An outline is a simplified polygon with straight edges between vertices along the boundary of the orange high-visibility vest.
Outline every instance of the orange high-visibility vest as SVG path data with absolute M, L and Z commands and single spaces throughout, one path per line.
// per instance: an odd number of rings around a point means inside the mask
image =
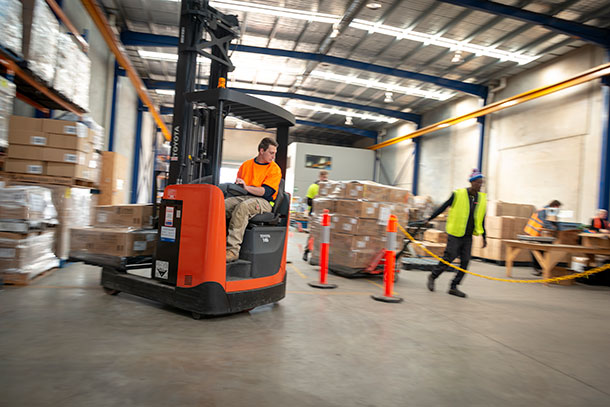
M 540 209 L 532 214 L 525 227 L 524 232 L 531 236 L 541 236 L 541 232 L 544 224 L 540 218 L 539 213 L 545 209 Z
M 608 222 L 598 217 L 597 216 L 594 220 L 593 225 L 595 229 L 607 229 L 608 227 Z

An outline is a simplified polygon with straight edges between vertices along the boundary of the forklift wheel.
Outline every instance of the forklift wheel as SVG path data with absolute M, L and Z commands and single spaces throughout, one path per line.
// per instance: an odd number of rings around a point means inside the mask
M 120 293 L 120 291 L 115 289 L 111 289 L 106 287 L 103 287 L 104 292 L 109 295 L 116 295 Z
M 191 313 L 192 318 L 196 320 L 200 320 L 202 316 L 201 315 L 201 314 L 194 312 Z

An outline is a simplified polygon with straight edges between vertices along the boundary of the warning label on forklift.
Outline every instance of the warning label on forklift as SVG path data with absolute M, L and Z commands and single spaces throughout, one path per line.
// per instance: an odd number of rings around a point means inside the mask
M 174 212 L 174 207 L 172 207 L 168 206 L 167 208 L 166 206 L 165 219 L 165 226 L 173 226 Z
M 170 242 L 175 242 L 176 236 L 176 228 L 172 227 L 161 226 L 161 230 L 160 237 L 161 237 L 161 241 Z
M 155 265 L 155 277 L 164 279 L 168 279 L 168 277 L 169 263 L 165 261 L 156 260 Z

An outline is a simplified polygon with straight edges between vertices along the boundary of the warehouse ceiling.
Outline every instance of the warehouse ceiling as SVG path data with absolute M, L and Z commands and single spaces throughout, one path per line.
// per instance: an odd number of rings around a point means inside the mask
M 512 0 L 480 1 L 388 0 L 369 1 L 363 0 L 258 0 L 252 1 L 218 0 L 209 3 L 221 12 L 238 15 L 240 36 L 234 43 L 241 45 L 262 48 L 263 52 L 232 51 L 231 58 L 237 69 L 229 74 L 228 86 L 243 89 L 256 89 L 259 96 L 287 108 L 300 122 L 290 133 L 291 140 L 338 145 L 362 145 L 366 139 L 361 130 L 380 131 L 398 122 L 421 115 L 453 98 L 474 93 L 503 77 L 512 76 L 595 40 L 594 34 L 605 33 L 610 24 L 610 1 L 584 0 Z M 101 0 L 107 12 L 115 15 L 117 28 L 124 34 L 142 33 L 177 37 L 180 2 L 173 0 Z M 176 47 L 125 45 L 142 78 L 166 84 L 174 81 Z M 173 98 L 171 89 L 150 90 L 162 106 L 172 107 Z M 199 65 L 199 81 L 206 85 L 210 61 L 202 60 Z M 514 18 L 519 10 L 524 10 L 540 24 Z M 546 28 L 541 24 L 550 20 L 567 29 L 560 31 Z M 327 56 L 313 61 L 296 57 L 312 54 Z M 274 50 L 288 51 L 289 57 L 269 55 Z M 227 126 L 249 126 L 232 121 Z M 481 10 L 480 5 L 488 5 L 491 9 Z M 507 15 L 501 6 L 509 6 Z M 169 124 L 172 116 L 165 116 Z

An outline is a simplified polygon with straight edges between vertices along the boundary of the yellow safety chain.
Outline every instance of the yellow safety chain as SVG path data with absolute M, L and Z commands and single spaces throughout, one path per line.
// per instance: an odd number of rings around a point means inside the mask
M 483 275 L 466 270 L 452 264 L 437 256 L 415 240 L 399 223 L 398 226 L 404 235 L 412 242 L 421 248 L 427 253 L 437 260 L 455 269 L 474 276 L 490 280 L 514 283 L 549 283 L 589 276 L 590 275 L 595 274 L 610 268 L 610 263 L 597 268 L 578 273 L 571 274 L 563 276 L 545 279 L 538 279 L 524 280 L 500 278 Z

